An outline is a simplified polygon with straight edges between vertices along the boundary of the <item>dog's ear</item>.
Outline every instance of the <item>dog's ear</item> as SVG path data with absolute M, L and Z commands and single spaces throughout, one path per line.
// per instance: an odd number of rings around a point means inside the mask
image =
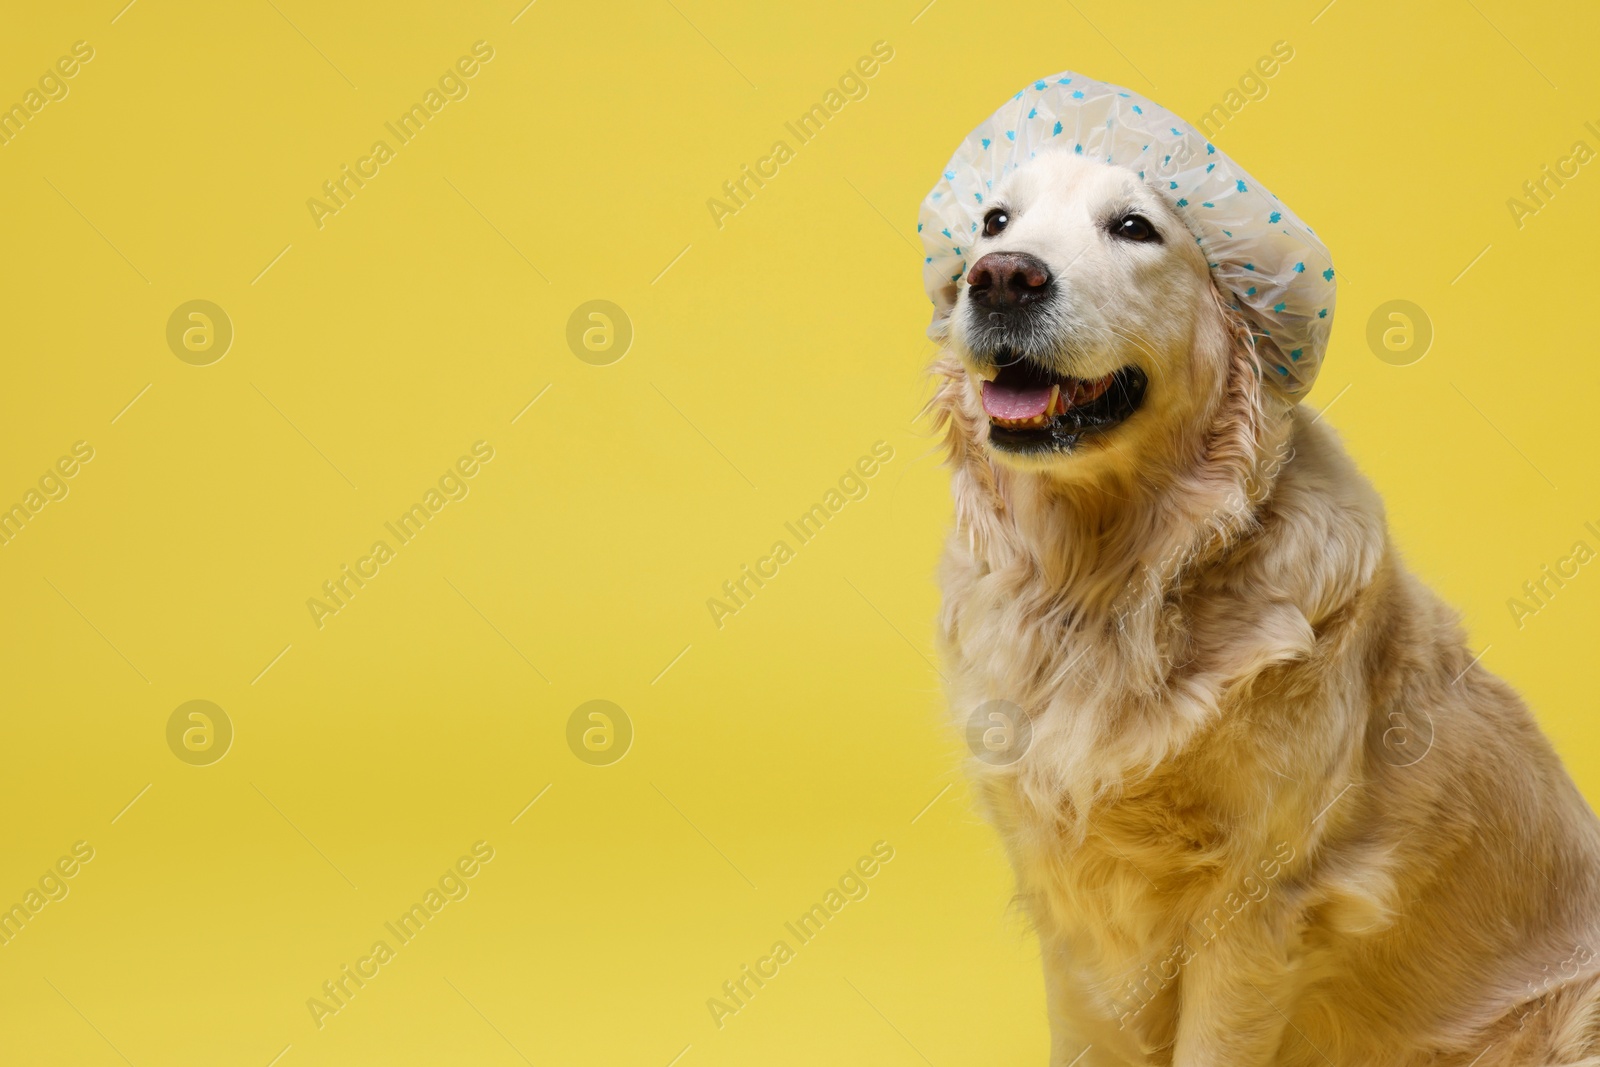
M 1206 432 L 1205 467 L 1211 489 L 1246 485 L 1258 466 L 1262 440 L 1266 436 L 1270 415 L 1266 407 L 1267 382 L 1261 382 L 1261 365 L 1256 358 L 1256 345 L 1252 328 L 1233 299 L 1212 282 L 1210 318 L 1197 339 L 1218 371 L 1219 391 Z
M 1270 358 L 1276 360 L 1276 349 L 1240 306 L 1238 297 L 1223 289 L 1212 279 L 1211 301 L 1222 324 L 1225 336 L 1224 349 L 1229 391 L 1241 397 L 1248 394 L 1258 409 L 1255 418 L 1258 430 L 1264 428 L 1264 424 L 1286 416 L 1297 403 L 1266 380 L 1264 368 Z
M 1267 454 L 1277 446 L 1288 427 L 1288 411 L 1262 377 L 1261 367 L 1255 348 L 1254 329 L 1232 298 L 1213 284 L 1210 296 L 1215 315 L 1205 343 L 1214 347 L 1213 357 L 1220 363 L 1221 388 L 1208 429 L 1205 453 L 1211 489 L 1227 484 L 1229 498 L 1237 502 L 1241 518 L 1250 512 L 1271 484 L 1264 476 Z

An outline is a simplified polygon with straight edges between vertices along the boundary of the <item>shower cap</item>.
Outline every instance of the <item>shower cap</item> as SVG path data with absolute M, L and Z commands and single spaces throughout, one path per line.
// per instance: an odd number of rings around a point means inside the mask
M 1133 92 L 1066 71 L 1031 83 L 974 130 L 961 144 L 920 208 L 918 227 L 925 249 L 924 283 L 935 305 L 934 334 L 951 311 L 954 286 L 967 270 L 970 245 L 979 231 L 990 191 L 1002 177 L 1042 152 L 1059 149 L 1125 167 L 1164 191 L 1196 236 L 1216 281 L 1251 324 L 1262 375 L 1295 400 L 1309 390 L 1326 349 L 1335 304 L 1334 271 L 1326 247 L 1292 211 L 1185 121 Z

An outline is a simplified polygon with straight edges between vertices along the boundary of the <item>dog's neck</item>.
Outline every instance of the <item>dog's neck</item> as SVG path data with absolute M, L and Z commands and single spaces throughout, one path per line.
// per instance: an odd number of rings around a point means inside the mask
M 1204 578 L 1205 569 L 1236 549 L 1253 530 L 1270 499 L 1278 475 L 1288 457 L 1291 422 L 1287 407 L 1262 393 L 1252 365 L 1240 365 L 1198 429 L 1172 451 L 1192 458 L 1173 469 L 1111 472 L 1091 482 L 1077 483 L 997 464 L 978 440 L 979 425 L 956 401 L 942 410 L 952 462 L 957 531 L 981 567 L 991 571 L 1022 567 L 1063 600 L 1081 625 L 1127 629 L 1129 614 L 1153 613 L 1187 583 Z M 961 384 L 953 378 L 943 387 L 953 393 Z
M 1208 410 L 1173 454 L 1191 457 L 1163 471 L 1131 470 L 1095 486 L 1076 485 L 994 463 L 980 437 L 982 415 L 965 401 L 965 372 L 953 358 L 936 366 L 945 379 L 934 403 L 937 421 L 948 431 L 957 531 L 947 566 L 941 631 L 955 674 L 959 708 L 1001 697 L 1027 709 L 1050 759 L 1028 759 L 1009 769 L 1047 825 L 1077 833 L 1097 799 L 1119 789 L 1130 774 L 1159 764 L 1213 718 L 1226 687 L 1257 663 L 1272 640 L 1248 626 L 1215 626 L 1193 614 L 1187 591 L 1243 572 L 1227 564 L 1268 518 L 1293 427 L 1288 408 L 1263 393 L 1248 351 L 1242 351 Z

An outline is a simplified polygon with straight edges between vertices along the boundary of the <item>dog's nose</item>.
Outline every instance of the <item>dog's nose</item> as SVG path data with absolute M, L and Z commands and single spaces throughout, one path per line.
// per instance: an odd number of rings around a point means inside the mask
M 1011 252 L 996 252 L 985 255 L 974 264 L 967 277 L 971 299 L 982 306 L 997 310 L 1022 307 L 1042 297 L 1050 287 L 1053 278 L 1046 264 L 1030 254 Z

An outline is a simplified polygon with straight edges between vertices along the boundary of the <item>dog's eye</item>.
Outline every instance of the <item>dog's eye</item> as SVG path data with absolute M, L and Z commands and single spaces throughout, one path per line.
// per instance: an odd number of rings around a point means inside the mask
M 984 237 L 992 237 L 997 235 L 1005 229 L 1009 222 L 1009 214 L 1005 210 L 996 208 L 989 211 L 984 218 L 983 233 Z
M 1113 222 L 1111 228 L 1112 235 L 1126 240 L 1140 242 L 1160 242 L 1160 236 L 1151 223 L 1143 217 L 1136 214 L 1129 214 Z

